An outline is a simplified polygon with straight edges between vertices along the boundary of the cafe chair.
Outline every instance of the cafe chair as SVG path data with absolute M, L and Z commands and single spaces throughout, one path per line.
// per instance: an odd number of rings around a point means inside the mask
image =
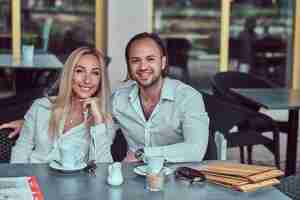
M 230 102 L 244 106 L 252 110 L 256 111 L 260 111 L 260 106 L 252 101 L 250 101 L 235 94 L 229 89 L 234 88 L 278 88 L 279 86 L 274 83 L 267 80 L 263 78 L 256 76 L 252 74 L 234 71 L 228 71 L 226 72 L 220 72 L 214 75 L 211 81 L 213 92 L 219 97 Z M 288 133 L 288 110 L 266 110 L 265 108 L 262 112 L 275 120 L 281 132 Z
M 275 186 L 275 187 L 288 196 L 292 199 L 295 200 L 300 200 L 300 176 L 298 175 L 291 175 L 293 176 L 284 177 L 280 180 L 280 184 L 276 185 Z
M 11 155 L 11 150 L 14 144 L 15 144 L 16 138 L 11 139 L 7 137 L 9 136 L 10 130 L 8 129 L 2 129 L 4 130 L 0 130 L 0 163 L 9 163 Z
M 279 168 L 280 159 L 279 152 L 279 131 L 277 126 L 272 119 L 257 112 L 250 110 L 245 107 L 233 104 L 227 101 L 222 100 L 217 96 L 202 92 L 203 97 L 208 115 L 210 119 L 210 123 L 213 130 L 222 133 L 227 141 L 227 145 L 229 148 L 234 147 L 239 147 L 240 151 L 240 158 L 242 163 L 245 163 L 244 152 L 244 147 L 247 147 L 248 153 L 248 163 L 251 164 L 252 162 L 252 147 L 255 145 L 264 145 L 268 150 L 274 154 L 275 160 L 275 165 Z M 266 131 L 269 131 L 273 133 L 273 138 L 266 137 L 262 133 Z M 236 130 L 231 129 L 235 126 L 239 127 Z

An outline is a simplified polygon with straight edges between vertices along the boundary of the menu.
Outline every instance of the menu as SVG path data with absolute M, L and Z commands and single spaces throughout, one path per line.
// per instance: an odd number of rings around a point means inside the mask
M 0 177 L 0 200 L 44 200 L 44 198 L 37 181 L 36 177 L 32 176 L 27 176 L 29 177 Z

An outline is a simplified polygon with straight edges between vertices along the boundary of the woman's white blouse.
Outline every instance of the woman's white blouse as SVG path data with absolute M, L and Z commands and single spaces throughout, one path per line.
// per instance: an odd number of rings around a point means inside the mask
M 112 142 L 113 132 L 113 128 L 112 124 L 100 124 L 87 128 L 84 123 L 74 127 L 62 134 L 64 119 L 61 123 L 62 127 L 57 137 L 53 139 L 48 134 L 50 116 L 51 114 L 51 102 L 46 98 L 42 98 L 35 101 L 25 116 L 25 121 L 19 137 L 15 145 L 12 150 L 11 163 L 47 163 L 53 160 L 61 161 L 60 160 L 59 146 L 72 149 L 78 158 L 78 159 L 83 161 L 94 160 L 97 162 L 112 162 L 111 151 L 110 151 Z

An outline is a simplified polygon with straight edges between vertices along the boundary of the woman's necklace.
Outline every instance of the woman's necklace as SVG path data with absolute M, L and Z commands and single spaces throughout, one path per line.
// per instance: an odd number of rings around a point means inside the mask
M 72 126 L 74 122 L 74 121 L 72 113 L 72 106 L 69 112 L 68 123 L 68 124 Z
M 73 103 L 71 100 L 71 104 L 68 116 L 68 123 L 71 125 L 73 125 L 74 119 L 73 121 L 72 112 L 73 107 Z
M 73 116 L 70 116 L 69 123 L 71 125 L 73 125 L 73 119 L 71 117 Z
M 68 121 L 67 119 L 69 125 L 73 126 L 74 124 L 81 120 L 80 117 L 81 119 L 81 115 L 79 118 L 76 114 L 73 103 L 72 101 L 68 117 Z

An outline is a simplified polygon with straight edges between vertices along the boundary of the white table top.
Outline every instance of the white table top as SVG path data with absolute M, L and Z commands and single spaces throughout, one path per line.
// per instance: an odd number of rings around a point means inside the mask
M 18 68 L 27 69 L 25 68 L 32 69 L 59 69 L 63 68 L 63 64 L 61 63 L 55 55 L 51 54 L 35 54 L 32 63 L 28 63 L 24 62 L 21 58 L 21 63 L 14 63 L 12 59 L 12 55 L 10 54 L 0 54 L 0 68 Z

